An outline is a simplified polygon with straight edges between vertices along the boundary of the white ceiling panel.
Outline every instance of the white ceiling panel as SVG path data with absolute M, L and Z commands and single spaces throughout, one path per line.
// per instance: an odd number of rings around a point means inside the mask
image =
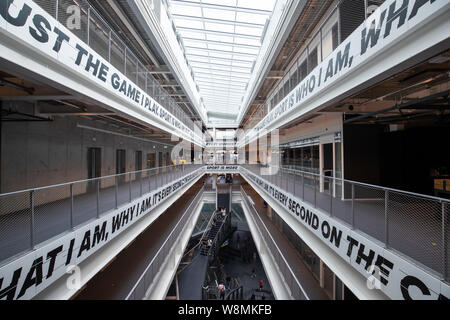
M 188 62 L 192 68 L 195 82 L 198 86 L 207 111 L 224 112 L 237 116 L 251 76 L 252 67 L 258 56 L 261 46 L 264 27 L 269 20 L 277 0 L 196 0 L 182 1 L 168 0 L 169 14 L 182 41 Z M 221 122 L 228 119 L 212 118 L 216 122 Z

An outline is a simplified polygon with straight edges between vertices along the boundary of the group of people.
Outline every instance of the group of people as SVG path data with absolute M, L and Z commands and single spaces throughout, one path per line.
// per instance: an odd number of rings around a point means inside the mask
M 219 283 L 218 288 L 220 296 L 220 299 L 223 300 L 225 299 L 225 294 L 231 290 L 232 277 L 228 276 L 226 278 L 225 285 L 223 281 L 222 281 Z M 221 265 L 221 269 L 223 269 L 223 265 Z
M 212 223 L 212 227 L 218 226 L 217 225 L 218 223 L 223 221 L 225 219 L 226 215 L 226 209 L 224 208 L 219 208 L 214 214 L 214 215 Z
M 226 209 L 222 207 L 220 207 L 216 212 L 216 217 L 215 215 L 216 219 L 218 216 L 222 221 L 226 216 Z
M 225 219 L 226 215 L 226 209 L 224 208 L 219 208 L 214 214 L 211 227 L 212 228 L 216 227 L 217 225 Z M 205 236 L 201 241 L 202 241 L 202 246 L 205 250 L 207 247 L 208 251 L 210 247 L 211 248 L 213 244 L 213 240 L 211 238 L 207 239 Z

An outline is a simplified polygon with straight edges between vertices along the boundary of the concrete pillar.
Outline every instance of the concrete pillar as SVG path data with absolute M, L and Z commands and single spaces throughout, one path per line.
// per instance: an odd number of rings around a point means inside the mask
M 272 208 L 269 206 L 268 206 L 267 211 L 267 215 L 271 220 L 272 218 Z
M 319 149 L 319 171 L 321 176 L 320 177 L 320 191 L 321 193 L 324 192 L 324 181 L 323 177 L 324 171 L 323 173 L 324 167 L 324 145 L 322 144 L 320 144 Z
M 324 264 L 322 260 L 320 260 L 320 287 L 323 288 L 324 288 Z

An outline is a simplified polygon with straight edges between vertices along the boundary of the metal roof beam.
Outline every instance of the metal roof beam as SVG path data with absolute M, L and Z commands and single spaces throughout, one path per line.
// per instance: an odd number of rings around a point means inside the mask
M 212 49 L 206 48 L 199 48 L 187 46 L 184 47 L 187 49 L 198 50 L 202 51 L 213 52 L 222 54 L 226 54 L 242 56 L 247 57 L 256 57 L 258 54 L 245 53 L 229 51 Z
M 217 80 L 211 81 L 211 79 L 202 77 L 196 77 L 196 82 L 199 82 L 204 84 L 208 86 L 212 86 L 215 84 L 221 84 L 225 86 L 232 86 L 230 82 L 231 82 L 231 80 L 227 82 L 227 80 Z M 247 82 L 238 81 L 234 81 L 231 83 L 239 83 L 245 86 L 246 84 L 247 86 Z
M 194 42 L 210 44 L 225 45 L 229 45 L 229 46 L 245 48 L 251 49 L 255 49 L 259 50 L 261 46 L 252 45 L 236 43 L 221 41 L 208 40 L 191 38 L 189 37 L 183 37 L 183 40 L 191 41 Z
M 214 23 L 229 25 L 247 27 L 252 28 L 263 29 L 265 25 L 264 24 L 260 24 L 244 22 L 228 20 L 217 19 L 211 18 L 202 17 L 185 15 L 177 14 L 171 14 L 172 17 L 176 19 L 184 19 L 194 21 L 198 21 Z
M 242 67 L 230 65 L 216 63 L 204 62 L 194 60 L 190 60 L 190 64 L 192 68 L 203 68 L 205 67 L 194 66 L 193 63 L 200 64 L 208 66 L 214 65 L 215 66 L 226 67 L 230 68 L 243 69 L 247 69 L 249 70 L 248 73 L 251 73 L 251 67 Z M 221 69 L 216 69 L 219 70 Z
M 204 96 L 203 97 L 204 102 L 206 100 L 213 101 L 211 100 L 226 99 L 227 101 L 231 101 L 234 102 L 239 101 L 239 103 L 242 99 L 242 97 L 237 97 L 222 95 L 212 95 L 208 97 Z
M 167 65 L 162 65 L 158 67 L 151 67 L 149 71 L 150 74 L 170 74 L 172 73 Z
M 209 92 L 205 90 L 201 91 L 206 95 L 214 95 L 218 94 L 225 95 L 233 95 L 235 96 L 240 95 L 244 95 L 242 94 L 246 92 L 244 91 L 239 92 L 235 91 L 226 91 L 225 93 L 225 90 L 210 90 Z
M 209 89 L 214 90 L 212 89 L 225 90 L 242 90 L 245 94 L 245 87 L 243 86 L 237 86 L 233 85 L 223 84 L 215 83 L 217 84 L 212 84 L 208 82 L 204 82 L 203 80 L 200 80 L 201 84 L 199 84 L 200 90 L 203 88 L 204 89 Z
M 186 27 L 177 27 L 175 28 L 179 31 L 187 31 L 197 33 L 209 34 L 216 35 L 220 35 L 236 37 L 261 41 L 261 36 L 250 35 L 244 34 L 232 33 L 228 32 L 218 31 L 206 29 L 202 29 Z
M 205 99 L 206 98 L 212 96 L 219 96 L 224 97 L 228 94 L 242 97 L 244 94 L 244 92 L 240 93 L 228 92 L 224 90 L 217 90 L 208 92 L 204 91 L 201 91 L 200 96 Z
M 224 58 L 211 56 L 207 55 L 203 55 L 188 53 L 186 51 L 186 56 L 200 57 L 203 58 L 213 59 L 230 62 L 247 63 L 251 65 L 254 63 L 251 61 L 234 59 Z
M 208 92 L 209 91 L 203 90 L 202 91 L 202 97 L 204 97 L 210 95 L 225 95 L 229 94 L 236 95 L 242 95 L 246 92 L 245 91 L 239 92 L 226 91 L 226 92 L 223 90 L 212 90 Z
M 198 82 L 201 84 L 198 86 L 201 86 L 209 88 L 213 87 L 214 85 L 218 85 L 226 88 L 230 87 L 231 88 L 235 87 L 239 89 L 245 90 L 245 86 L 247 85 L 247 82 L 232 81 L 222 80 L 218 80 L 218 82 L 215 82 L 210 79 L 211 78 L 207 78 L 200 76 L 196 78 L 196 82 Z
M 211 109 L 209 110 L 213 109 L 212 110 L 222 110 L 226 108 L 230 109 L 231 105 L 225 105 L 214 103 L 211 105 Z M 217 108 L 215 109 L 214 108 L 215 106 Z M 221 109 L 216 109 L 218 108 L 219 108 Z
M 165 81 L 161 83 L 158 84 L 162 87 L 169 87 L 176 86 L 181 87 L 181 85 L 176 81 Z
M 217 91 L 215 92 L 208 92 L 210 93 L 204 92 L 205 93 L 201 96 L 204 98 L 220 96 L 223 97 L 233 97 L 240 96 L 240 92 L 239 94 L 237 93 L 229 92 Z
M 91 111 L 83 112 L 73 112 L 55 111 L 41 111 L 37 114 L 48 116 L 88 116 L 113 115 L 117 115 L 116 113 L 112 112 L 89 112 Z
M 246 91 L 244 87 L 235 88 L 231 87 L 226 87 L 226 90 L 229 90 L 230 92 L 237 93 L 245 93 L 245 91 Z M 203 86 L 199 86 L 201 90 L 208 91 L 215 91 L 215 89 L 210 87 L 211 86 L 205 86 L 201 85 Z
M 250 13 L 264 15 L 271 15 L 272 13 L 271 11 L 258 9 L 247 8 L 243 7 L 231 6 L 214 4 L 189 1 L 181 0 L 172 0 L 168 3 L 172 4 L 176 4 L 179 5 L 196 7 L 205 8 L 217 9 L 222 10 L 239 12 Z
M 246 84 L 247 86 L 248 81 L 238 80 L 233 80 L 232 78 L 224 79 L 220 79 L 212 77 L 204 76 L 206 75 L 197 74 L 196 76 L 195 74 L 195 79 L 201 82 L 207 83 L 208 85 L 212 85 L 217 82 L 218 83 L 222 82 L 221 83 L 227 86 L 232 85 L 237 85 L 241 84 L 245 86 Z
M 79 98 L 74 96 L 68 95 L 47 95 L 45 96 L 34 95 L 30 96 L 4 96 L 0 97 L 0 101 L 44 101 L 63 100 L 78 100 Z
M 212 80 L 222 80 L 226 81 L 230 80 L 232 81 L 236 80 L 241 81 L 248 81 L 249 79 L 250 78 L 241 77 L 230 75 L 226 75 L 210 72 L 211 73 L 203 72 L 194 72 L 194 75 L 197 77 L 205 78 L 209 78 Z
M 240 105 L 241 103 L 241 101 L 229 101 L 218 99 L 214 99 L 216 100 L 209 100 L 206 102 L 205 102 L 207 105 L 219 103 L 225 105 Z
M 214 71 L 230 73 L 235 74 L 249 76 L 244 78 L 248 79 L 250 78 L 250 73 L 247 73 L 230 70 L 224 70 L 212 68 L 206 68 L 202 67 L 192 66 L 193 69 L 197 69 L 210 71 Z M 197 73 L 205 73 L 201 71 L 200 71 Z M 214 65 L 213 63 L 212 65 Z M 212 72 L 211 74 L 213 74 Z

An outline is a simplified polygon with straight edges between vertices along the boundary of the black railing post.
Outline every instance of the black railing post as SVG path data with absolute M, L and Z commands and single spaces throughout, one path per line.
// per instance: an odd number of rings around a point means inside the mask
M 72 231 L 74 227 L 74 221 L 73 217 L 74 209 L 74 199 L 73 188 L 73 184 L 70 184 L 70 227 Z
M 96 217 L 99 218 L 100 214 L 100 200 L 99 196 L 100 192 L 100 179 L 97 179 L 96 190 L 96 196 L 97 208 L 97 212 Z
M 31 250 L 34 250 L 35 248 L 35 190 L 32 190 L 30 193 L 30 207 L 31 211 L 30 220 L 30 244 Z
M 389 221 L 388 216 L 389 196 L 389 191 L 387 190 L 385 190 L 385 247 L 387 248 L 389 245 L 389 230 L 388 225 Z

